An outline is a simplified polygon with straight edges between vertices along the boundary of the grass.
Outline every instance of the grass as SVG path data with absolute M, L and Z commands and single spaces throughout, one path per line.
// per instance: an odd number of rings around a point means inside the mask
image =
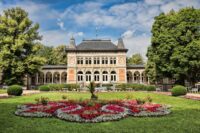
M 69 132 L 76 133 L 76 132 L 81 133 L 87 132 L 88 133 L 100 133 L 104 132 L 113 133 L 135 133 L 133 132 L 142 133 L 155 133 L 159 132 L 166 133 L 174 133 L 172 132 L 181 133 L 192 133 L 199 132 L 200 128 L 200 101 L 195 101 L 181 98 L 162 95 L 158 94 L 141 92 L 117 92 L 99 93 L 98 97 L 102 99 L 122 99 L 131 94 L 136 98 L 143 98 L 149 95 L 153 98 L 153 102 L 172 105 L 172 114 L 162 117 L 146 117 L 140 118 L 130 117 L 123 119 L 119 121 L 99 123 L 81 123 L 69 122 L 61 120 L 54 118 L 25 118 L 16 116 L 12 113 L 16 110 L 16 105 L 25 103 L 30 102 L 35 102 L 34 99 L 42 96 L 44 97 L 48 97 L 52 100 L 60 100 L 63 95 L 67 95 L 69 99 L 90 98 L 90 93 L 84 93 L 70 92 L 66 93 L 56 92 L 48 92 L 50 93 L 33 94 L 35 95 L 17 97 L 6 99 L 0 99 L 0 132 L 3 133 L 61 133 L 65 133 Z
M 5 89 L 0 89 L 0 94 L 8 93 L 7 92 L 7 90 Z

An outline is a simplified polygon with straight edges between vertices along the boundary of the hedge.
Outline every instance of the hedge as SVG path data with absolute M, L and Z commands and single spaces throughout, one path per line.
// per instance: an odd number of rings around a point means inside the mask
M 128 88 L 132 88 L 132 90 L 139 91 L 139 90 L 142 91 L 155 91 L 156 89 L 156 87 L 151 85 L 136 84 L 127 84 L 123 83 L 125 84 L 120 84 L 116 85 L 116 88 L 120 88 L 122 90 L 126 90 Z
M 171 89 L 172 96 L 177 96 L 186 95 L 187 94 L 187 90 L 184 86 L 178 85 L 176 85 L 176 86 L 172 88 L 172 91 Z
M 48 85 L 43 85 L 39 86 L 39 90 L 42 91 L 60 91 L 64 89 L 65 88 L 66 88 L 70 91 L 73 91 L 71 90 L 79 88 L 79 85 L 77 84 L 46 84 Z
M 41 85 L 40 87 L 39 85 L 39 90 L 42 91 L 50 91 L 50 89 L 48 85 Z
M 7 90 L 7 94 L 9 95 L 20 96 L 23 92 L 23 90 L 21 86 L 19 85 L 11 85 L 13 86 L 9 86 Z

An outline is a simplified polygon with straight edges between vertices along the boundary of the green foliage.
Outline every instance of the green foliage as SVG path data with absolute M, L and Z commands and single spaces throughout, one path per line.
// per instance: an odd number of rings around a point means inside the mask
M 145 99 L 146 102 L 150 103 L 154 100 L 149 96 L 147 96 Z
M 63 88 L 66 88 L 70 91 L 74 90 L 73 89 L 77 90 L 78 87 L 79 89 L 79 85 L 77 84 L 63 84 Z
M 152 85 L 147 85 L 146 88 L 147 91 L 156 91 L 156 87 Z
M 6 98 L 0 100 L 0 118 L 1 124 L 0 128 L 2 132 L 7 133 L 25 133 L 29 132 L 32 133 L 38 132 L 36 133 L 46 133 L 44 132 L 53 133 L 58 132 L 58 133 L 62 132 L 66 132 L 66 128 L 67 126 L 67 131 L 71 131 L 73 133 L 84 131 L 99 133 L 104 132 L 111 132 L 115 133 L 122 132 L 135 133 L 133 132 L 142 133 L 146 132 L 153 133 L 159 131 L 163 133 L 175 133 L 173 132 L 182 133 L 192 133 L 190 132 L 199 133 L 199 127 L 200 111 L 199 101 L 180 98 L 153 93 L 139 92 L 115 92 L 103 93 L 99 94 L 102 99 L 110 100 L 117 99 L 124 99 L 127 94 L 132 94 L 136 98 L 143 98 L 148 95 L 153 98 L 153 102 L 161 104 L 170 105 L 173 107 L 172 112 L 169 116 L 157 118 L 130 118 L 115 122 L 104 123 L 88 124 L 81 124 L 72 122 L 68 122 L 51 119 L 52 118 L 40 119 L 38 118 L 28 119 L 17 117 L 11 114 L 16 110 L 15 106 L 28 103 L 32 103 L 35 98 L 36 97 L 40 98 L 41 96 L 45 97 L 49 97 L 51 101 L 56 101 L 61 99 L 61 92 L 48 92 L 46 93 L 41 93 L 36 95 L 24 96 L 16 98 Z M 84 100 L 90 96 L 90 92 L 81 92 L 79 93 L 73 92 L 66 94 L 71 98 L 75 100 L 81 98 Z M 60 126 L 51 126 L 54 124 L 58 124 Z M 167 125 L 168 128 L 164 129 Z M 12 121 L 12 127 L 10 126 Z M 26 126 L 20 126 L 24 124 Z M 37 126 L 41 124 L 43 126 Z M 79 130 L 81 125 L 81 131 Z
M 23 92 L 23 90 L 21 86 L 17 85 L 11 85 L 13 86 L 9 86 L 9 88 L 7 90 L 8 95 L 20 96 Z
M 185 95 L 187 94 L 187 90 L 184 86 L 178 85 L 174 87 L 173 87 L 171 91 L 172 95 L 172 96 L 176 96 Z
M 138 104 L 144 104 L 145 102 L 145 100 L 140 98 L 137 98 L 136 100 Z
M 148 49 L 147 54 L 148 60 L 146 68 L 146 72 L 151 81 L 154 82 L 160 78 L 165 77 L 171 78 L 175 78 L 177 84 L 184 84 L 184 80 L 187 80 L 193 83 L 200 79 L 200 27 L 199 29 L 200 22 L 200 10 L 192 8 L 184 8 L 175 13 L 173 10 L 166 14 L 162 13 L 159 16 L 155 17 L 155 21 L 152 28 L 152 32 L 151 45 Z
M 155 91 L 156 89 L 156 87 L 152 85 L 148 85 L 138 84 L 132 83 L 134 84 L 127 84 L 123 83 L 125 84 L 120 84 L 116 85 L 116 88 L 121 88 L 121 90 L 125 91 L 123 90 L 127 90 L 127 88 L 132 88 L 132 90 L 139 91 Z
M 40 49 L 38 50 L 37 55 L 38 55 L 45 58 L 47 60 L 46 63 L 47 64 L 52 65 L 56 65 L 60 64 L 62 65 L 67 64 L 67 55 L 65 51 L 65 45 L 61 45 L 54 48 L 55 47 L 44 46 L 46 45 L 40 45 Z
M 35 98 L 36 103 L 38 104 L 47 105 L 49 101 L 49 98 L 47 97 L 42 97 L 38 98 Z
M 41 35 L 40 37 L 38 32 L 39 26 L 39 24 L 33 24 L 33 23 L 28 17 L 28 13 L 26 12 L 22 9 L 18 7 L 17 8 L 13 8 L 4 10 L 2 15 L 1 13 L 0 18 L 0 69 L 2 70 L 3 76 L 3 83 L 8 84 L 6 85 L 19 84 L 23 84 L 23 79 L 25 75 L 29 75 L 33 74 L 38 71 L 41 65 L 45 64 L 45 59 L 39 56 L 34 55 L 37 53 L 37 52 L 39 48 L 38 41 L 41 40 Z
M 76 89 L 79 87 L 78 84 L 45 84 L 47 85 L 43 85 L 39 86 L 39 90 L 42 91 L 61 91 L 65 88 L 66 88 L 70 91 L 72 91 L 74 89 L 78 90 Z
M 64 87 L 64 85 L 62 84 L 48 84 L 48 88 L 49 87 L 51 91 L 59 91 L 63 89 Z
M 136 65 L 140 64 L 144 64 L 144 61 L 142 56 L 141 55 L 141 54 L 136 53 L 138 54 L 133 54 L 132 57 L 128 58 L 127 61 L 128 64 L 136 64 Z
M 62 95 L 62 99 L 65 100 L 67 99 L 67 96 L 66 95 Z
M 40 87 L 39 85 L 39 90 L 42 91 L 50 91 L 50 89 L 48 85 L 41 85 Z
M 126 97 L 127 100 L 130 100 L 134 98 L 132 94 L 127 94 Z
M 94 94 L 95 90 L 95 83 L 93 82 L 89 82 L 91 83 L 87 86 L 91 94 L 91 99 L 93 100 L 97 100 L 99 98 Z

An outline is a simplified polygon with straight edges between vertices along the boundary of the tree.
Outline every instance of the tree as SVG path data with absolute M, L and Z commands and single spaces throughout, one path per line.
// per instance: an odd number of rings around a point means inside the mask
M 192 8 L 185 8 L 175 13 L 173 10 L 166 14 L 162 13 L 159 16 L 155 17 L 155 21 L 152 28 L 152 38 L 151 45 L 148 49 L 147 54 L 148 59 L 147 64 L 146 71 L 148 76 L 155 81 L 163 77 L 171 78 L 175 78 L 177 84 L 184 84 L 185 79 L 192 83 L 196 82 L 199 78 L 200 74 L 200 56 L 199 52 L 200 48 L 200 10 Z
M 46 64 L 51 65 L 53 65 L 57 63 L 56 59 L 54 58 L 56 58 L 53 52 L 53 47 L 46 46 L 42 44 L 40 44 L 40 48 L 36 54 L 39 56 L 40 56 L 46 59 Z
M 133 54 L 132 57 L 128 58 L 128 64 L 136 64 L 136 65 L 140 64 L 144 64 L 143 58 L 142 58 L 141 54 L 136 53 L 138 54 Z
M 17 7 L 18 8 L 13 8 L 5 10 L 4 11 L 2 15 L 0 17 L 0 70 L 1 68 L 3 74 L 2 81 L 8 85 L 13 84 L 23 84 L 23 78 L 27 75 L 31 75 L 38 71 L 41 65 L 45 64 L 45 59 L 35 55 L 39 48 L 39 46 L 38 42 L 41 38 L 41 35 L 40 37 L 38 32 L 39 26 L 39 24 L 33 24 L 33 23 L 28 17 L 28 13 L 26 12 L 22 9 Z
M 57 61 L 56 64 L 64 64 L 62 65 L 67 64 L 67 55 L 65 51 L 65 45 L 60 45 L 56 47 L 53 49 L 54 55 L 55 53 L 56 61 Z
M 67 55 L 65 51 L 65 45 L 60 45 L 54 48 L 55 47 L 51 47 L 47 46 L 41 44 L 40 46 L 40 50 L 37 52 L 37 56 L 38 55 L 45 58 L 47 60 L 46 63 L 46 64 L 51 65 L 62 65 L 67 64 Z

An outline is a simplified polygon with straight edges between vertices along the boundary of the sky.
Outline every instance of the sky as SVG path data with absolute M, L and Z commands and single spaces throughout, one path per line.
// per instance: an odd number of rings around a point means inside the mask
M 131 56 L 132 54 L 139 53 L 145 58 L 146 52 L 148 47 L 151 43 L 151 28 L 154 21 L 154 17 L 158 15 L 163 12 L 168 13 L 172 9 L 176 11 L 184 7 L 189 7 L 200 8 L 200 0 L 0 0 L 0 14 L 2 14 L 3 10 L 8 8 L 15 7 L 20 7 L 26 10 L 29 14 L 30 19 L 35 23 L 39 23 L 40 27 L 39 32 L 43 37 L 42 42 L 44 45 L 51 46 L 57 46 L 63 44 L 68 46 L 69 40 L 73 35 L 78 45 L 83 39 L 111 39 L 113 43 L 117 44 L 118 38 L 122 37 L 124 41 L 125 47 L 129 49 L 128 56 Z

